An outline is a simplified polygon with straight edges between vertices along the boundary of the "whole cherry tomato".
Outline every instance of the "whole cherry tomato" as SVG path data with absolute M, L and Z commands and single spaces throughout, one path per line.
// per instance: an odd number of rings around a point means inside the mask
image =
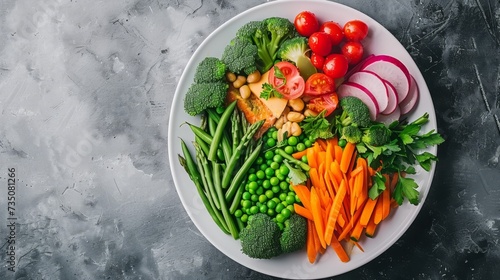
M 325 59 L 325 63 L 323 67 L 323 72 L 330 77 L 334 79 L 340 78 L 344 76 L 347 72 L 348 68 L 348 61 L 346 57 L 342 54 L 338 54 L 334 53 L 336 54 L 331 54 L 326 57 Z
M 329 34 L 332 40 L 332 45 L 335 46 L 341 43 L 344 37 L 343 30 L 341 26 L 339 24 L 332 21 L 328 21 L 323 23 L 320 27 L 319 31 Z
M 360 62 L 363 56 L 364 50 L 363 45 L 359 42 L 353 41 L 349 41 L 344 44 L 341 49 L 342 54 L 348 59 L 350 65 L 352 65 L 356 64 Z
M 326 56 L 331 53 L 332 49 L 332 43 L 330 35 L 324 32 L 315 32 L 309 37 L 308 42 L 309 46 L 313 52 L 317 53 L 317 54 L 322 56 Z
M 296 29 L 299 34 L 305 37 L 308 37 L 319 30 L 319 22 L 315 14 L 309 11 L 303 11 L 296 15 L 296 16 L 294 20 L 294 25 Z
M 344 25 L 343 30 L 345 38 L 349 41 L 360 41 L 362 40 L 367 36 L 368 32 L 368 26 L 363 21 L 359 20 L 352 20 L 350 21 L 349 21 Z
M 318 54 L 314 52 L 312 52 L 310 58 L 311 62 L 316 68 L 321 70 L 323 67 L 325 59 L 325 57 Z

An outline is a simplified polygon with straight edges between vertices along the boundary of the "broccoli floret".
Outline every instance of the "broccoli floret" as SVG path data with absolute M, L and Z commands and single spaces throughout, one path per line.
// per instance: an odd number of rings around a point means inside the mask
M 268 45 L 268 51 L 271 56 L 274 60 L 276 58 L 277 52 L 282 42 L 287 39 L 292 37 L 296 34 L 294 26 L 288 19 L 280 17 L 270 17 L 265 20 L 268 32 L 270 33 L 270 41 Z
M 225 77 L 226 69 L 226 65 L 219 58 L 213 57 L 207 57 L 199 63 L 197 67 L 195 72 L 194 79 L 195 83 L 206 83 L 211 82 L 224 81 Z
M 185 97 L 184 102 L 184 108 L 185 112 L 192 116 L 198 115 L 208 108 L 216 108 L 224 104 L 225 98 L 227 94 L 228 84 L 221 81 L 222 82 L 200 83 L 193 83 L 188 90 Z
M 272 17 L 261 21 L 251 21 L 242 26 L 236 33 L 236 37 L 242 40 L 250 42 L 257 47 L 256 53 L 258 58 L 257 61 L 258 70 L 263 73 L 269 70 L 274 64 L 274 62 L 277 57 L 278 50 L 281 44 L 285 39 L 297 36 L 297 34 L 293 25 L 287 18 Z
M 280 238 L 280 244 L 282 252 L 287 253 L 293 252 L 301 249 L 305 247 L 307 235 L 307 220 L 301 216 L 297 214 L 292 214 L 285 222 L 284 229 Z
M 342 126 L 347 126 L 352 125 L 357 126 L 361 128 L 368 127 L 371 123 L 370 113 L 368 107 L 359 98 L 351 96 L 347 96 L 340 100 L 340 105 L 342 109 L 342 113 L 339 120 Z
M 360 142 L 362 138 L 363 134 L 363 133 L 357 126 L 349 125 L 350 126 L 343 127 L 341 132 L 342 136 L 342 138 L 349 142 L 353 143 L 355 144 Z
M 373 146 L 380 146 L 384 145 L 389 142 L 391 134 L 391 130 L 388 128 L 383 124 L 376 124 L 369 127 L 369 128 L 365 130 L 362 137 L 362 141 L 367 144 Z
M 228 70 L 234 73 L 239 74 L 245 73 L 243 74 L 249 75 L 257 70 L 256 62 L 257 64 L 257 47 L 249 41 L 237 37 L 232 40 L 230 44 L 226 46 L 223 52 L 221 59 L 226 66 Z
M 242 252 L 252 258 L 267 259 L 280 255 L 282 252 L 280 246 L 280 241 L 281 231 L 276 222 L 273 221 L 267 214 L 258 213 L 253 215 L 247 226 L 240 231 L 240 239 L 242 248 Z
M 306 54 L 310 50 L 308 46 L 308 40 L 304 37 L 295 37 L 290 39 L 285 40 L 281 45 L 278 51 L 278 57 L 283 60 L 287 60 L 293 62 L 297 65 L 297 61 L 299 60 L 299 57 L 304 57 L 308 58 Z

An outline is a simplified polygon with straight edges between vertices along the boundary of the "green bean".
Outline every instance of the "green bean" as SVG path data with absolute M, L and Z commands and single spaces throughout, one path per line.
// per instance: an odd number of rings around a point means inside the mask
M 206 194 L 202 186 L 202 182 L 201 176 L 193 159 L 184 141 L 181 138 L 181 145 L 184 157 L 179 155 L 179 159 L 182 165 L 185 169 L 191 179 L 194 183 L 200 197 L 207 210 L 214 221 L 221 229 L 224 233 L 229 234 L 229 231 L 225 222 L 225 221 L 220 219 L 220 213 L 213 208 L 213 202 L 211 202 L 211 197 Z
M 217 159 L 217 150 L 219 147 L 220 142 L 222 141 L 224 130 L 228 121 L 230 120 L 230 117 L 236 105 L 236 100 L 229 105 L 228 106 L 222 115 L 216 129 L 214 136 L 210 145 L 210 151 L 209 149 L 208 159 L 214 161 Z
M 245 162 L 239 169 L 230 183 L 228 190 L 226 193 L 226 199 L 227 201 L 231 201 L 234 197 L 234 196 L 238 189 L 241 183 L 244 179 L 252 165 L 258 157 L 260 153 L 263 144 L 259 144 L 253 151 L 249 157 Z
M 216 130 L 218 124 L 215 121 L 215 120 L 209 117 L 208 120 L 208 131 L 212 137 L 214 137 Z
M 283 149 L 277 148 L 275 151 L 275 153 L 280 155 L 284 158 L 300 167 L 303 171 L 308 171 L 310 170 L 310 166 L 307 164 L 301 161 L 296 159 L 292 156 L 284 151 Z
M 234 239 L 238 239 L 239 231 L 237 227 L 234 222 L 234 217 L 229 211 L 227 206 L 227 202 L 225 199 L 223 191 L 220 184 L 221 173 L 220 170 L 220 164 L 213 161 L 213 167 L 214 185 L 220 205 L 220 209 L 231 234 Z
M 264 120 L 261 120 L 252 124 L 245 135 L 244 135 L 235 151 L 234 150 L 230 160 L 227 164 L 227 166 L 222 178 L 222 184 L 223 188 L 229 185 L 231 178 L 233 172 L 235 168 L 244 149 L 246 148 L 256 132 L 260 129 L 264 122 Z
M 218 124 L 220 121 L 220 116 L 214 109 L 210 109 L 210 108 L 206 110 L 208 114 L 208 117 L 214 121 Z
M 205 154 L 206 155 L 208 155 L 209 147 L 207 143 L 202 140 L 199 136 L 195 135 L 195 142 L 198 143 Z
M 200 146 L 195 141 L 194 144 L 196 151 L 196 156 L 198 161 L 198 165 L 200 173 L 204 178 L 204 184 L 208 187 L 207 192 L 211 194 L 212 198 L 213 201 L 217 209 L 221 209 L 221 207 L 219 201 L 217 197 L 216 191 L 214 187 L 213 178 L 211 177 L 211 173 L 209 165 L 207 159 L 204 154 Z
M 232 150 L 229 138 L 226 133 L 224 133 L 221 144 L 225 162 L 229 162 L 230 159 L 232 154 Z
M 195 135 L 197 136 L 206 143 L 210 145 L 212 143 L 213 139 L 211 135 L 201 128 L 192 124 L 188 123 L 187 123 Z
M 236 193 L 233 198 L 229 209 L 230 213 L 233 214 L 237 210 L 240 205 L 241 199 L 243 194 L 245 190 L 245 185 L 246 181 L 243 181 L 237 189 Z M 227 191 L 226 194 L 226 200 L 228 199 L 227 196 Z

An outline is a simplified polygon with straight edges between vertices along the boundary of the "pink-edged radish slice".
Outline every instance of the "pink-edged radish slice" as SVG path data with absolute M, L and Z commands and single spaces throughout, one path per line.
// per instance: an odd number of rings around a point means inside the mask
M 374 121 L 379 113 L 378 105 L 376 100 L 374 96 L 365 88 L 361 85 L 349 82 L 345 82 L 337 88 L 337 92 L 339 99 L 349 96 L 353 96 L 359 98 L 368 108 L 370 112 L 370 117 Z
M 387 88 L 383 80 L 375 73 L 368 71 L 359 71 L 354 73 L 350 76 L 348 80 L 349 82 L 358 84 L 362 86 L 372 93 L 376 100 L 379 108 L 379 112 L 382 112 L 386 110 L 388 103 L 388 97 Z
M 392 84 L 396 90 L 398 96 L 398 100 L 403 100 L 407 95 L 410 87 L 411 79 L 410 74 L 406 66 L 399 60 L 394 57 L 387 55 L 376 55 L 366 60 L 360 70 L 365 70 L 370 71 L 375 73 L 383 79 Z
M 395 110 L 393 110 L 393 112 L 389 114 L 379 114 L 377 117 L 376 121 L 379 122 L 383 123 L 388 126 L 389 125 L 395 121 L 399 120 L 401 116 L 401 111 L 399 106 L 396 106 Z
M 401 115 L 404 115 L 410 112 L 415 106 L 418 100 L 419 96 L 419 90 L 418 85 L 416 81 L 412 75 L 411 78 L 411 83 L 410 87 L 409 92 L 406 98 L 402 100 L 399 104 L 399 106 L 401 110 Z
M 386 86 L 388 95 L 388 103 L 387 107 L 383 112 L 382 110 L 381 114 L 391 114 L 398 106 L 399 102 L 397 94 L 395 89 L 393 85 L 385 80 L 383 80 Z

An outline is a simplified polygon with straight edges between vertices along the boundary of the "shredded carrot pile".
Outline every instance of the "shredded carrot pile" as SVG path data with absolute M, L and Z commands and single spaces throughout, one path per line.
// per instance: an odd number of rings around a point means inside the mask
M 327 140 L 317 139 L 313 146 L 294 156 L 299 158 L 305 155 L 311 168 L 309 172 L 309 178 L 305 185 L 294 185 L 293 188 L 302 204 L 294 204 L 294 211 L 308 220 L 308 232 L 306 246 L 307 256 L 310 262 L 314 263 L 320 255 L 324 253 L 328 247 L 332 247 L 341 261 L 347 263 L 350 259 L 349 252 L 346 248 L 354 245 L 363 250 L 359 242 L 364 234 L 369 237 L 373 237 L 380 222 L 387 218 L 391 210 L 397 205 L 391 197 L 391 189 L 393 189 L 389 176 L 385 175 L 386 189 L 373 201 L 368 195 L 368 191 L 372 183 L 372 177 L 376 171 L 369 166 L 366 159 L 357 156 L 355 144 L 349 143 L 343 148 L 339 146 L 337 138 L 332 138 Z

